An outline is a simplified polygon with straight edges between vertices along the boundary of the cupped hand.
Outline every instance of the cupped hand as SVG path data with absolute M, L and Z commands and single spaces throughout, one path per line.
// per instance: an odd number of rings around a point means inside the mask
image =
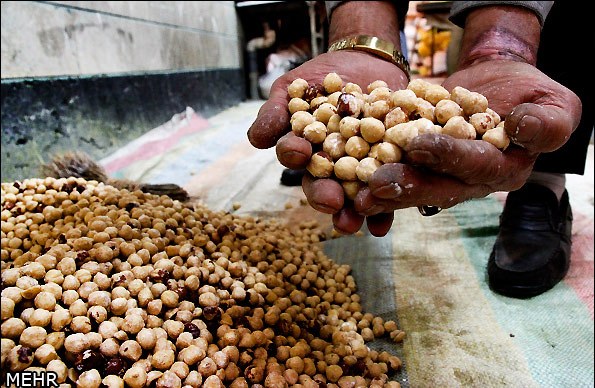
M 304 169 L 312 155 L 312 146 L 307 140 L 292 134 L 290 126 L 290 114 L 287 107 L 289 101 L 287 87 L 295 78 L 303 78 L 311 84 L 321 84 L 327 74 L 333 72 L 338 73 L 344 83 L 349 82 L 357 84 L 365 91 L 367 85 L 377 80 L 384 80 L 393 91 L 407 87 L 407 79 L 403 71 L 395 65 L 364 52 L 346 50 L 322 54 L 281 76 L 273 83 L 268 100 L 262 105 L 254 122 L 248 130 L 248 139 L 254 147 L 263 149 L 275 146 L 277 157 L 281 164 L 292 169 Z M 307 173 L 303 181 L 303 189 L 310 205 L 316 210 L 333 215 L 333 223 L 338 231 L 349 234 L 356 233 L 366 220 L 370 232 L 376 235 L 383 235 L 387 233 L 393 218 L 392 212 L 379 215 L 372 215 L 366 219 L 364 214 L 357 214 L 351 201 L 345 201 L 343 189 L 339 183 L 331 179 L 315 179 Z
M 291 131 L 290 124 L 290 114 L 287 107 L 289 100 L 287 88 L 291 82 L 297 78 L 305 79 L 310 84 L 321 84 L 328 73 L 335 72 L 340 76 L 344 83 L 350 82 L 358 84 L 365 93 L 367 85 L 377 80 L 384 80 L 393 91 L 407 87 L 407 79 L 403 71 L 395 65 L 365 52 L 344 50 L 321 54 L 281 76 L 272 84 L 268 100 L 261 107 L 255 120 L 248 131 L 248 139 L 255 148 L 265 149 L 275 146 L 281 137 Z M 291 156 L 286 158 L 283 152 L 280 156 L 280 162 L 289 167 L 285 164 L 306 166 L 304 161 L 299 158 L 295 160 Z
M 581 114 L 581 102 L 573 92 L 551 79 L 533 66 L 525 63 L 506 60 L 498 60 L 477 63 L 455 73 L 445 80 L 443 86 L 450 91 L 457 85 L 480 93 L 487 97 L 490 107 L 506 119 L 505 130 L 515 143 L 502 152 L 488 142 L 456 139 L 444 135 L 428 134 L 415 138 L 405 149 L 405 164 L 387 164 L 380 167 L 369 181 L 369 191 L 362 190 L 355 201 L 354 207 L 357 212 L 370 214 L 426 204 L 447 208 L 469 199 L 483 197 L 493 192 L 517 190 L 525 183 L 539 154 L 556 150 L 566 142 L 579 123 Z

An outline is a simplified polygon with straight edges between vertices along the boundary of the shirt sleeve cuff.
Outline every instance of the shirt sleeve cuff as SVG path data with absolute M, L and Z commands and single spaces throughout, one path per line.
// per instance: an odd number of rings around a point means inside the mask
M 464 28 L 465 20 L 468 13 L 472 10 L 479 7 L 488 5 L 489 6 L 499 5 L 518 6 L 532 10 L 538 18 L 539 22 L 542 28 L 550 9 L 553 5 L 553 1 L 453 1 L 449 16 L 449 20 L 459 27 Z M 329 3 L 340 3 L 338 2 L 326 2 Z

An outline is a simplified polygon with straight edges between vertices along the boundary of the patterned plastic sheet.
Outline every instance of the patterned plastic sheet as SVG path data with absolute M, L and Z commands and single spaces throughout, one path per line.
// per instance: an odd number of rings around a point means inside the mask
M 346 236 L 324 242 L 327 255 L 338 262 L 351 265 L 366 310 L 396 321 L 407 336 L 403 343 L 377 342 L 371 346 L 394 351 L 402 357 L 405 368 L 393 377 L 405 387 L 417 388 L 452 387 L 593 387 L 594 376 L 593 275 L 593 145 L 590 145 L 587 174 L 583 177 L 569 176 L 568 185 L 574 214 L 572 264 L 567 278 L 548 293 L 528 300 L 506 298 L 490 291 L 485 280 L 485 265 L 495 239 L 505 194 L 495 193 L 485 198 L 466 202 L 432 217 L 421 217 L 415 209 L 397 211 L 391 232 L 383 238 L 376 238 L 366 233 L 362 236 Z M 256 150 L 247 141 L 246 132 L 263 101 L 243 103 L 206 120 L 190 110 L 175 116 L 173 120 L 154 130 L 102 161 L 112 176 L 154 183 L 177 183 L 212 208 L 233 211 L 233 203 L 241 203 L 237 213 L 284 218 L 289 222 L 304 219 L 318 219 L 322 229 L 331 230 L 330 216 L 317 213 L 306 205 L 300 187 L 283 187 L 279 182 L 283 168 L 276 160 L 274 149 Z

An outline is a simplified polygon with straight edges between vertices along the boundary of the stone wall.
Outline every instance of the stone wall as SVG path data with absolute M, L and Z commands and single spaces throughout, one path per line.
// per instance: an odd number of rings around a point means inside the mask
M 2 181 L 35 177 L 39 164 L 55 153 L 75 149 L 84 150 L 96 159 L 102 158 L 138 136 L 170 119 L 173 114 L 184 111 L 187 106 L 206 117 L 245 99 L 242 51 L 242 36 L 233 1 L 161 1 L 68 1 L 30 2 L 3 1 L 1 21 L 2 123 Z

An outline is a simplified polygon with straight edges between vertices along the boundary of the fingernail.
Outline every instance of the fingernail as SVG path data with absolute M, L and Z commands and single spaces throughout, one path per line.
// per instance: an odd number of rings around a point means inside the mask
M 293 168 L 297 168 L 294 166 L 298 166 L 298 168 L 305 166 L 308 162 L 310 158 L 302 153 L 293 151 L 287 151 L 279 154 L 279 159 L 288 164 Z
M 530 142 L 535 136 L 538 131 L 543 125 L 542 120 L 534 116 L 526 115 L 519 121 L 513 137 L 516 141 L 523 142 Z
M 395 182 L 391 182 L 390 184 L 372 190 L 372 194 L 380 198 L 387 199 L 392 199 L 396 198 L 402 194 L 402 189 L 399 184 Z
M 331 206 L 329 206 L 325 204 L 321 204 L 315 203 L 317 204 L 313 204 L 312 207 L 319 211 L 323 213 L 330 214 L 334 214 L 341 210 L 339 209 L 337 209 Z
M 419 150 L 415 150 L 407 153 L 407 157 L 410 162 L 419 164 L 428 165 L 434 165 L 439 163 L 440 159 L 434 154 L 428 151 Z

